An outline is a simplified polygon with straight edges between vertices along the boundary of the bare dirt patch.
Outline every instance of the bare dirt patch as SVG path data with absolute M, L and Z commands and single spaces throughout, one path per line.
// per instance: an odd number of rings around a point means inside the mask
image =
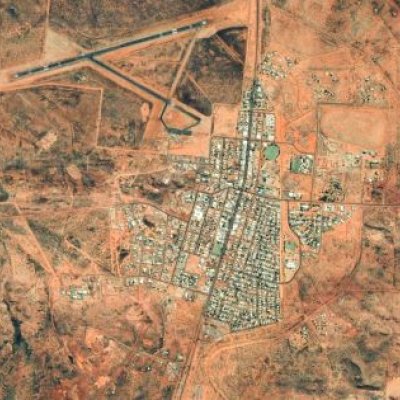
M 320 108 L 320 129 L 321 133 L 333 139 L 366 148 L 378 148 L 383 146 L 391 141 L 390 128 L 388 125 L 389 119 L 388 113 L 384 110 L 372 108 L 359 108 L 347 106 L 324 106 Z

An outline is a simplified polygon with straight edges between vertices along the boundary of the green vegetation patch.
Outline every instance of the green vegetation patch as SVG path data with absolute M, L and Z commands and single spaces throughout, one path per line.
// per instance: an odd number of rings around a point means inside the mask
M 278 157 L 280 153 L 280 149 L 278 145 L 274 144 L 271 144 L 267 146 L 264 153 L 266 159 L 270 161 L 276 160 Z
M 301 159 L 296 157 L 292 159 L 290 163 L 290 170 L 295 173 L 300 173 L 302 165 Z
M 213 249 L 213 254 L 217 256 L 222 256 L 223 252 L 223 249 L 224 247 L 222 243 L 217 242 L 214 246 Z
M 297 246 L 295 242 L 293 241 L 285 241 L 284 246 L 285 251 L 295 251 Z

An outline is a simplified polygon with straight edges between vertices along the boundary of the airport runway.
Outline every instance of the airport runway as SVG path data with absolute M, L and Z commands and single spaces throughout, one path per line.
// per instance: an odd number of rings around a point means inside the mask
M 130 40 L 129 41 L 114 45 L 101 49 L 81 54 L 77 56 L 64 59 L 50 63 L 46 65 L 35 67 L 18 72 L 14 74 L 14 78 L 17 79 L 29 76 L 37 73 L 44 72 L 64 67 L 80 61 L 88 59 L 90 60 L 94 60 L 94 58 L 123 48 L 174 35 L 197 29 L 207 25 L 207 20 L 203 20 L 198 22 L 158 33 L 154 33 L 150 35 Z

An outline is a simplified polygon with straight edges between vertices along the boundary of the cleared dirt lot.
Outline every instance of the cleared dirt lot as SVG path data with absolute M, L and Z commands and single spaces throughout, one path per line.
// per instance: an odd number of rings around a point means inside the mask
M 389 127 L 389 117 L 388 112 L 380 109 L 370 108 L 360 108 L 348 106 L 322 106 L 320 109 L 320 132 L 330 138 L 351 144 L 366 148 L 380 148 L 393 140 L 392 127 Z

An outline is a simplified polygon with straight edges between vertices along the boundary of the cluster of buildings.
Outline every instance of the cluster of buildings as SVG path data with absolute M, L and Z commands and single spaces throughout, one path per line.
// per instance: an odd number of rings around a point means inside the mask
M 269 177 L 267 167 L 261 174 L 259 166 L 265 161 L 275 163 L 280 151 L 275 142 L 275 115 L 267 111 L 267 99 L 260 82 L 255 81 L 250 89 L 244 92 L 238 124 L 238 138 L 216 138 L 212 139 L 209 159 L 199 162 L 196 181 L 198 189 L 190 218 L 187 224 L 172 279 L 175 285 L 209 294 L 207 309 L 207 316 L 229 325 L 232 330 L 244 329 L 276 322 L 280 316 L 280 202 L 267 200 Z M 279 178 L 279 168 L 275 172 Z M 193 266 L 193 256 L 197 262 Z
M 268 106 L 267 97 L 260 81 L 256 80 L 250 89 L 244 91 L 241 110 L 239 116 L 237 129 L 240 136 L 244 139 L 271 141 L 275 141 L 276 123 L 275 114 L 268 111 Z
M 186 228 L 186 223 L 178 218 L 171 216 L 153 207 L 141 204 L 133 204 L 122 208 L 123 215 L 121 217 L 126 224 L 125 230 L 126 236 L 125 238 L 122 233 L 117 247 L 116 262 L 118 263 L 120 272 L 125 276 L 142 276 L 154 278 L 166 282 L 170 282 L 176 264 Z
M 382 106 L 387 105 L 387 88 L 382 82 L 375 80 L 372 76 L 368 76 L 361 80 L 361 84 L 358 93 L 358 101 L 362 104 L 377 105 Z
M 301 155 L 296 155 L 291 158 L 290 163 L 290 171 L 294 173 L 303 174 L 311 174 L 313 170 L 314 160 L 314 159 L 313 155 L 309 154 L 299 154 Z
M 221 138 L 213 141 L 210 157 L 212 188 L 225 189 L 212 196 L 208 203 L 202 201 L 203 207 L 210 207 L 203 221 L 208 231 L 205 236 L 201 233 L 196 250 L 205 260 L 207 290 L 211 291 L 207 308 L 207 315 L 230 326 L 231 330 L 246 329 L 276 322 L 280 316 L 280 203 L 267 200 L 266 196 L 277 193 L 273 189 L 267 190 L 270 182 L 277 183 L 269 175 L 268 169 L 260 170 L 259 166 L 266 160 L 274 164 L 279 154 L 279 148 L 275 143 L 276 122 L 275 115 L 268 111 L 267 97 L 259 81 L 255 81 L 251 87 L 244 92 L 237 128 L 239 139 Z M 279 178 L 279 166 L 274 173 Z M 202 240 L 206 241 L 210 242 L 201 246 Z M 210 235 L 213 230 L 216 236 Z M 195 206 L 194 214 L 198 213 Z
M 323 206 L 319 204 L 299 203 L 289 211 L 289 225 L 299 238 L 302 244 L 307 246 L 307 251 L 318 252 L 321 246 L 322 234 L 332 229 L 337 225 L 345 222 L 351 217 L 352 212 L 343 205 L 325 204 Z
M 280 270 L 280 202 L 271 202 L 259 196 L 244 193 L 238 200 L 238 205 L 231 232 L 218 262 L 218 273 L 207 309 L 207 314 L 211 317 L 228 324 L 232 330 L 239 330 L 268 324 L 278 321 L 280 314 L 280 294 L 279 290 Z
M 198 282 L 201 274 L 186 271 L 186 267 L 189 255 L 188 253 L 184 252 L 180 252 L 178 258 L 176 262 L 176 266 L 175 273 L 173 279 L 173 283 L 178 286 L 190 289 L 198 289 Z
M 86 287 L 84 286 L 80 287 L 72 286 L 67 289 L 65 289 L 61 290 L 61 295 L 69 297 L 72 300 L 83 300 L 87 297 L 91 295 L 91 291 Z
M 116 241 L 114 258 L 126 287 L 146 282 L 172 285 L 183 288 L 188 302 L 197 291 L 209 295 L 206 310 L 208 316 L 228 325 L 232 330 L 246 329 L 276 322 L 280 317 L 280 201 L 271 200 L 268 188 L 271 172 L 267 166 L 260 173 L 260 165 L 269 162 L 278 180 L 280 171 L 273 168 L 280 151 L 279 146 L 275 144 L 275 115 L 268 111 L 266 96 L 259 81 L 255 81 L 249 90 L 244 93 L 238 124 L 238 138 L 213 138 L 209 159 L 171 156 L 169 162 L 173 164 L 175 170 L 184 173 L 193 170 L 197 189 L 187 194 L 187 202 L 192 206 L 189 219 L 175 217 L 155 207 L 136 203 L 122 207 L 114 217 L 114 229 L 119 231 Z
M 191 217 L 188 224 L 185 237 L 178 260 L 176 271 L 174 278 L 174 283 L 187 288 L 194 288 L 208 294 L 212 287 L 218 267 L 218 263 L 226 250 L 226 243 L 232 228 L 232 219 L 236 214 L 236 207 L 240 192 L 233 189 L 219 191 L 213 195 L 202 193 L 198 193 Z M 202 276 L 188 272 L 187 264 L 190 255 L 194 255 L 198 257 L 198 270 Z
M 387 172 L 390 168 L 390 164 L 394 162 L 394 154 L 391 155 L 390 146 L 387 147 L 385 153 L 367 149 L 361 150 L 357 148 L 352 149 L 337 141 L 329 138 L 320 138 L 320 151 L 316 160 L 315 167 L 315 183 L 316 193 L 321 201 L 330 202 L 341 202 L 346 200 L 350 202 L 369 203 L 369 202 L 378 203 L 382 202 L 383 198 L 377 195 L 379 188 L 383 186 L 387 178 Z
M 388 101 L 387 97 L 388 93 L 387 88 L 380 78 L 377 78 L 373 75 L 362 77 L 353 71 L 349 70 L 343 70 L 339 71 L 321 69 L 319 70 L 314 70 L 306 76 L 306 82 L 312 91 L 315 102 L 333 103 L 343 102 L 381 106 L 388 106 Z M 278 71 L 274 71 L 268 63 L 264 62 L 264 73 L 276 79 L 281 76 Z M 354 82 L 349 91 L 349 86 L 347 82 Z
M 266 53 L 265 57 L 262 63 L 261 68 L 262 73 L 276 80 L 282 79 L 286 77 L 289 72 L 297 63 L 297 61 L 290 58 L 279 55 L 277 51 L 271 51 Z
M 207 185 L 203 190 L 213 192 L 227 188 L 233 188 L 241 190 L 255 191 L 258 185 L 258 166 L 261 155 L 261 142 L 227 138 L 215 138 L 212 142 L 209 162 L 207 170 Z
M 328 71 L 314 70 L 310 74 L 306 80 L 306 82 L 310 87 L 312 89 L 314 100 L 318 102 L 331 102 L 335 101 L 340 93 L 340 79 L 338 75 L 332 71 Z
M 63 288 L 60 291 L 61 296 L 68 298 L 72 301 L 81 301 L 92 297 L 100 293 L 100 283 L 97 277 L 89 275 L 90 276 L 84 276 L 79 284 L 76 282 L 73 283 L 69 282 L 64 282 Z M 69 277 L 66 277 L 67 281 L 69 280 Z
M 214 193 L 219 190 L 232 188 L 246 191 L 269 197 L 279 197 L 279 163 L 276 159 L 279 154 L 279 147 L 275 143 L 276 121 L 274 113 L 268 112 L 267 97 L 259 81 L 255 81 L 252 87 L 244 92 L 241 109 L 238 120 L 237 131 L 240 136 L 236 138 L 218 137 L 212 139 L 209 159 L 201 165 L 198 175 L 197 182 L 201 191 L 209 193 Z M 267 166 L 260 171 L 260 166 L 265 162 L 269 162 Z M 272 153 L 273 158 L 269 158 Z

